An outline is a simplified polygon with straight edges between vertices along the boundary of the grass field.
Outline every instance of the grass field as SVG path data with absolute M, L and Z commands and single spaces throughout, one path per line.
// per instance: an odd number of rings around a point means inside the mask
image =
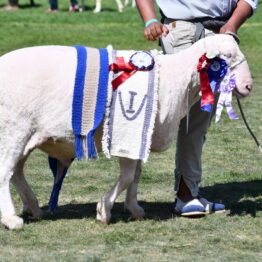
M 159 154 L 152 154 L 148 163 L 144 165 L 138 195 L 141 204 L 145 209 L 147 218 L 143 221 L 132 221 L 123 209 L 124 196 L 121 196 L 112 211 L 112 223 L 107 226 L 95 222 L 96 203 L 100 198 L 113 184 L 118 174 L 118 160 L 114 158 L 110 160 L 101 155 L 99 161 L 75 161 L 66 179 L 61 193 L 57 212 L 52 215 L 47 212 L 47 205 L 52 185 L 52 177 L 47 165 L 47 157 L 41 151 L 35 151 L 28 160 L 25 172 L 29 182 L 37 196 L 45 214 L 43 220 L 35 222 L 28 220 L 23 229 L 15 231 L 9 231 L 0 226 L 0 262 L 20 261 L 59 261 L 63 262 L 80 261 L 98 262 L 103 261 L 219 261 L 245 261 L 262 262 L 262 168 L 261 163 L 262 157 L 245 127 L 242 120 L 230 121 L 224 113 L 222 119 L 218 124 L 213 123 L 208 134 L 203 156 L 203 176 L 201 192 L 208 200 L 225 202 L 227 209 L 225 214 L 211 215 L 198 219 L 187 219 L 174 216 L 172 212 L 172 204 L 174 199 L 173 186 L 173 177 L 175 144 L 166 152 Z M 143 39 L 143 25 L 137 11 L 128 6 L 123 14 L 118 13 L 114 0 L 103 1 L 104 11 L 99 14 L 93 14 L 94 0 L 87 1 L 87 11 L 82 13 L 67 13 L 69 1 L 60 1 L 60 13 L 48 14 L 43 11 L 49 7 L 48 1 L 36 0 L 37 7 L 28 7 L 29 1 L 20 0 L 21 10 L 14 12 L 0 12 L 0 55 L 12 50 L 27 46 L 57 44 L 62 45 L 82 45 L 102 48 L 111 43 L 115 49 L 142 49 L 147 50 L 158 48 L 157 43 L 149 43 Z M 262 102 L 262 13 L 261 8 L 239 31 L 242 51 L 246 54 L 254 79 L 254 91 L 242 104 L 248 121 L 258 138 L 262 143 L 262 120 L 261 116 Z M 21 213 L 23 205 L 12 187 L 12 193 L 17 211 Z M 0 0 L 0 5 L 4 5 L 6 1 Z M 239 111 L 234 103 L 238 115 Z

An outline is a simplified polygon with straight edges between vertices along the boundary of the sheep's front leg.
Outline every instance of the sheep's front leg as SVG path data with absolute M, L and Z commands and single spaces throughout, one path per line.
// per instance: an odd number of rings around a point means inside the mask
M 141 161 L 140 159 L 137 163 L 134 180 L 128 188 L 127 190 L 125 202 L 125 209 L 129 211 L 132 215 L 132 217 L 138 220 L 142 220 L 144 218 L 145 214 L 144 209 L 140 206 L 138 205 L 137 198 L 137 191 L 139 180 L 139 178 L 141 174 Z
M 111 210 L 116 199 L 119 196 L 121 192 L 130 186 L 134 179 L 137 165 L 137 160 L 133 160 L 125 158 L 120 158 L 120 175 L 117 182 L 107 194 L 101 198 L 100 202 L 97 205 L 97 221 L 108 224 L 110 220 L 111 216 Z

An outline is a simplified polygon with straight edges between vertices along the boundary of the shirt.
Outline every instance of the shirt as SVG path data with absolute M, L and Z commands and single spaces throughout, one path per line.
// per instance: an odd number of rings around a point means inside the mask
M 180 20 L 191 20 L 191 19 L 207 17 L 214 18 L 228 18 L 236 7 L 238 0 L 218 0 L 214 1 L 210 0 L 156 0 L 159 7 L 167 18 L 170 18 Z M 245 0 L 252 8 L 254 13 L 257 7 L 258 0 Z

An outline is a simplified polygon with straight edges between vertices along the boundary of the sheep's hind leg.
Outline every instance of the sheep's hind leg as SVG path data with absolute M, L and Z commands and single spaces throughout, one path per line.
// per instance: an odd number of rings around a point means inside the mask
M 16 167 L 13 175 L 11 179 L 12 184 L 16 187 L 17 192 L 18 192 L 23 203 L 23 213 L 27 214 L 31 217 L 29 218 L 37 219 L 41 219 L 43 215 L 43 212 L 39 207 L 38 201 L 29 185 L 28 184 L 24 176 L 23 170 L 27 157 L 25 157 L 19 161 Z
M 118 10 L 119 12 L 123 12 L 124 8 L 124 7 L 121 0 L 116 0 L 117 6 L 118 6 Z
M 10 180 L 14 172 L 15 166 L 17 161 L 16 158 L 17 158 L 14 153 L 13 155 L 12 152 L 7 152 L 10 150 L 6 149 L 6 151 L 3 151 L 2 154 L 0 161 L 0 203 L 1 219 L 1 223 L 5 225 L 7 228 L 12 229 L 17 229 L 22 227 L 23 225 L 23 219 L 17 216 L 15 210 L 10 191 Z
M 1 153 L 0 158 L 0 201 L 1 221 L 7 228 L 12 229 L 21 228 L 23 225 L 23 219 L 17 216 L 15 210 L 10 191 L 10 180 L 19 161 L 22 157 L 25 147 L 31 135 L 30 124 L 26 125 L 28 123 L 22 118 L 17 118 L 15 123 L 9 121 L 10 125 L 1 130 L 1 134 L 2 138 L 0 141 L 0 149 Z M 10 130 L 18 130 L 15 136 L 10 137 Z M 19 125 L 21 120 L 24 124 Z M 19 128 L 23 125 L 23 129 Z
M 23 219 L 17 216 L 16 217 L 15 210 L 10 193 L 9 182 L 9 181 L 2 184 L 0 186 L 0 207 L 2 215 L 1 222 L 3 224 L 9 229 L 17 229 L 22 228 L 23 224 Z
M 101 6 L 102 2 L 101 4 L 102 0 L 96 0 L 96 6 L 94 10 L 93 9 L 93 13 L 97 13 L 101 12 Z
M 120 175 L 117 182 L 116 183 L 113 187 L 106 195 L 102 197 L 100 201 L 97 205 L 97 221 L 108 224 L 110 220 L 111 216 L 111 210 L 116 199 L 120 194 L 123 190 L 127 189 L 130 185 L 133 182 L 137 165 L 137 160 L 133 160 L 125 158 L 120 158 Z
M 144 218 L 145 214 L 144 209 L 140 206 L 138 205 L 137 198 L 137 191 L 139 180 L 139 178 L 141 174 L 141 161 L 140 159 L 137 163 L 134 180 L 128 188 L 127 190 L 125 202 L 125 209 L 129 211 L 134 219 L 141 220 Z

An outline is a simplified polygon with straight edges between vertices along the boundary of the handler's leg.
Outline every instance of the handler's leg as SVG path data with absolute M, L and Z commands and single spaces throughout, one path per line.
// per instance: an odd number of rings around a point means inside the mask
M 175 189 L 178 197 L 175 204 L 175 211 L 185 215 L 202 215 L 212 210 L 217 211 L 224 210 L 224 205 L 212 203 L 202 198 L 196 199 L 199 193 L 199 184 L 201 180 L 202 170 L 201 162 L 202 150 L 208 128 L 210 124 L 211 114 L 200 109 L 200 100 L 191 108 L 189 118 L 189 128 L 187 133 L 186 123 L 187 119 L 185 118 L 181 120 L 177 141 L 176 165 L 175 176 L 176 180 Z M 164 53 L 176 53 L 192 45 L 192 43 L 200 38 L 214 34 L 212 31 L 201 28 L 200 29 L 193 23 L 182 21 L 176 21 L 175 23 L 169 19 L 165 19 L 164 23 L 169 28 L 170 32 L 167 37 L 163 38 L 161 42 Z
M 212 203 L 203 198 L 199 198 L 199 184 L 201 180 L 202 172 L 202 151 L 205 140 L 205 136 L 211 121 L 211 113 L 200 110 L 200 100 L 190 109 L 189 122 L 188 134 L 186 131 L 186 118 L 182 119 L 179 129 L 177 143 L 176 161 L 175 180 L 175 190 L 177 193 L 177 197 L 175 211 L 185 216 L 198 215 L 214 212 L 221 212 L 225 210 L 225 206 L 217 203 Z
M 191 109 L 189 115 L 189 121 L 188 134 L 186 128 L 186 118 L 182 119 L 180 124 L 177 141 L 176 162 L 175 178 L 176 178 L 175 190 L 178 196 L 184 201 L 188 201 L 198 196 L 199 192 L 199 184 L 201 180 L 202 170 L 201 159 L 203 146 L 210 121 L 210 113 L 200 110 L 200 102 L 197 102 Z

